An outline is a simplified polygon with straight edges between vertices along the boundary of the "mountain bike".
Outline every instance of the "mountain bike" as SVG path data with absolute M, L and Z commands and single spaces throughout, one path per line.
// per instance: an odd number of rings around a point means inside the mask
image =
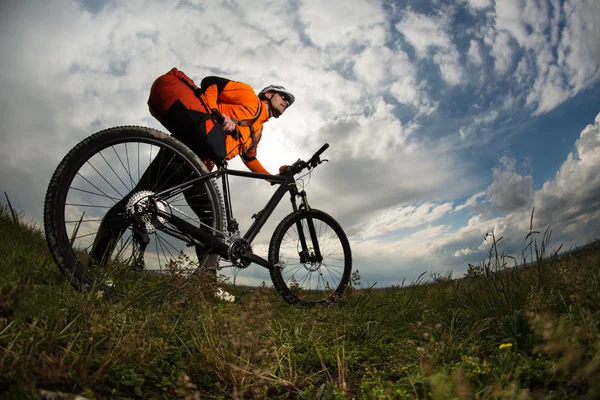
M 44 224 L 47 241 L 56 263 L 77 290 L 86 291 L 96 287 L 112 291 L 127 291 L 127 281 L 155 272 L 170 271 L 177 268 L 191 274 L 220 269 L 224 261 L 228 266 L 244 269 L 253 263 L 268 269 L 274 287 L 288 303 L 308 305 L 328 302 L 342 294 L 350 279 L 352 264 L 351 246 L 341 226 L 327 213 L 310 207 L 306 193 L 294 176 L 306 171 L 310 172 L 324 161 L 319 157 L 330 146 L 326 143 L 306 161 L 299 160 L 287 167 L 278 176 L 230 169 L 225 161 L 211 172 L 193 151 L 168 134 L 146 127 L 122 126 L 101 131 L 81 141 L 62 159 L 50 182 L 44 204 Z M 232 208 L 229 176 L 266 180 L 278 186 L 265 206 L 253 216 L 254 221 L 242 236 Z M 292 211 L 277 226 L 272 235 L 266 256 L 253 252 L 252 243 L 286 193 L 290 196 Z M 101 260 L 90 256 L 107 231 L 114 235 L 110 248 Z M 109 221 L 125 228 L 117 234 L 101 227 Z M 217 182 L 221 179 L 221 191 Z

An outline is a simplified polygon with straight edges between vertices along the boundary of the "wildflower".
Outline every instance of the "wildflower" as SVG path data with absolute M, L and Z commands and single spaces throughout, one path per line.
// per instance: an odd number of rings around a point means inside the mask
M 511 343 L 504 343 L 499 346 L 499 348 L 500 350 L 509 349 L 514 345 Z

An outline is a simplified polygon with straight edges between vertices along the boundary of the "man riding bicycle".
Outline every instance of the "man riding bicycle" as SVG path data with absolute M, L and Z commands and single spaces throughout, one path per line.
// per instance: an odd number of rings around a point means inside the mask
M 175 138 L 182 142 L 198 155 L 210 171 L 215 165 L 240 155 L 246 166 L 253 172 L 269 174 L 256 157 L 257 147 L 262 135 L 263 124 L 273 117 L 278 118 L 294 103 L 295 97 L 282 86 L 270 85 L 258 92 L 258 96 L 248 84 L 214 76 L 203 78 L 200 88 L 181 71 L 175 68 L 158 78 L 152 85 L 148 102 L 150 112 L 171 134 Z M 133 190 L 109 210 L 102 220 L 91 254 L 92 258 L 100 264 L 109 257 L 119 239 L 127 229 L 128 223 L 124 215 L 126 205 L 133 194 L 145 190 L 154 190 L 149 186 L 149 176 L 158 176 L 163 177 L 160 185 L 168 184 L 172 185 L 183 182 L 186 174 L 172 165 L 173 173 L 165 174 L 158 161 L 161 157 L 157 155 Z M 196 185 L 191 189 L 187 190 L 184 194 L 189 205 L 199 217 L 206 213 L 207 204 L 202 201 L 203 185 Z
M 272 85 L 266 87 L 256 95 L 253 89 L 247 84 L 213 76 L 202 79 L 200 89 L 183 73 L 174 68 L 166 74 L 158 78 L 153 84 L 148 102 L 151 114 L 156 118 L 177 138 L 203 158 L 210 171 L 215 157 L 229 160 L 240 154 L 247 167 L 254 172 L 269 174 L 256 158 L 256 149 L 260 140 L 263 126 L 271 117 L 279 118 L 294 101 L 294 96 L 282 86 Z M 208 112 L 218 120 L 222 117 L 221 126 L 210 127 L 217 131 L 224 130 L 224 135 L 215 134 L 213 139 L 212 131 L 198 121 L 204 121 Z M 221 149 L 223 137 L 225 141 L 225 149 Z

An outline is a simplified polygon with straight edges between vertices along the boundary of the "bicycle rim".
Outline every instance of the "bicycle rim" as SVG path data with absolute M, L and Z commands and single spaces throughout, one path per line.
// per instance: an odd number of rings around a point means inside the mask
M 313 223 L 315 228 L 316 238 L 323 260 L 309 260 L 316 253 L 310 234 L 306 212 L 291 214 L 282 221 L 274 233 L 270 249 L 270 261 L 276 266 L 271 274 L 275 287 L 283 296 L 285 300 L 293 304 L 302 304 L 306 305 L 322 303 L 342 294 L 350 278 L 352 262 L 350 246 L 346 236 L 339 224 L 330 216 L 318 210 L 312 210 Z M 306 239 L 308 254 L 303 251 L 300 237 L 302 232 Z

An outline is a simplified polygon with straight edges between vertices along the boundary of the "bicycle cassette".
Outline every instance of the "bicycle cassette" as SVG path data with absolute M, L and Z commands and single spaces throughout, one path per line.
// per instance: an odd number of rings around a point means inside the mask
M 153 233 L 166 222 L 163 217 L 156 215 L 152 206 L 155 204 L 157 209 L 162 212 L 167 212 L 169 208 L 168 204 L 164 201 L 159 200 L 151 201 L 150 199 L 154 194 L 154 192 L 145 190 L 133 194 L 125 206 L 125 214 L 128 219 L 133 219 L 142 223 L 145 229 L 148 234 Z

